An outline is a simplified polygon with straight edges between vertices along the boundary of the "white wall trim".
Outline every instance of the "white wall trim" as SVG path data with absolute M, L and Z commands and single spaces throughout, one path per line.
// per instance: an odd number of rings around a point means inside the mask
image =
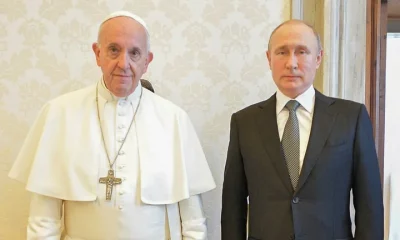
M 324 50 L 323 62 L 324 66 L 323 83 L 324 94 L 329 96 L 336 97 L 342 97 L 342 88 L 343 84 L 338 79 L 342 79 L 340 72 L 341 64 L 343 64 L 342 57 L 342 51 L 340 38 L 341 32 L 341 26 L 344 22 L 340 20 L 342 16 L 340 12 L 342 0 L 325 0 L 324 5 L 324 40 L 323 44 Z
M 366 32 L 366 4 L 365 0 L 317 0 L 310 6 L 311 2 L 304 0 L 292 0 L 292 19 L 305 19 L 307 12 L 318 11 L 324 11 L 323 19 L 315 19 L 315 21 L 323 21 L 323 42 L 322 42 L 324 53 L 322 65 L 323 67 L 323 93 L 328 96 L 353 100 L 359 102 L 364 102 L 365 80 L 365 60 Z M 318 4 L 318 9 L 310 9 L 310 7 L 317 7 L 316 1 L 323 1 L 323 5 Z
M 304 14 L 303 8 L 303 4 L 304 6 L 303 0 L 292 0 L 292 4 L 291 18 L 294 19 L 303 19 L 303 12 Z
M 338 24 L 339 30 L 338 28 L 339 37 L 336 43 L 339 49 L 339 62 L 338 69 L 335 69 L 339 74 L 336 80 L 337 84 L 337 88 L 336 97 L 342 98 L 346 98 L 345 93 L 346 79 L 352 76 L 347 76 L 348 73 L 347 68 L 348 68 L 349 54 L 350 53 L 349 48 L 350 46 L 348 42 L 348 28 L 349 24 L 347 18 L 347 5 L 343 0 L 339 0 L 339 6 L 335 9 L 330 10 L 333 12 L 339 12 L 338 15 L 339 16 L 338 20 Z M 332 82 L 335 83 L 334 78 Z

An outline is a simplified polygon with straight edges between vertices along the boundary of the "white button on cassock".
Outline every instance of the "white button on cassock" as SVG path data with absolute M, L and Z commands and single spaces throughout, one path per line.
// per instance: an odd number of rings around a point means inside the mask
M 124 168 L 125 166 L 126 165 L 122 164 L 118 166 L 119 171 L 120 170 Z

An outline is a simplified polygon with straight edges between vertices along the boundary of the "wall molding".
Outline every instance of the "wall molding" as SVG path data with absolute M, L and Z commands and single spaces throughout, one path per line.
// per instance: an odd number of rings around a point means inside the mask
M 291 18 L 294 19 L 298 19 L 302 20 L 303 18 L 303 8 L 304 4 L 303 0 L 292 0 L 291 9 Z
M 366 44 L 366 4 L 364 0 L 355 0 L 351 1 L 343 0 L 292 0 L 292 18 L 301 19 L 313 24 L 317 31 L 320 33 L 324 52 L 323 61 L 320 71 L 315 82 L 315 86 L 325 94 L 329 96 L 352 100 L 364 103 L 366 98 L 363 93 L 365 90 L 365 74 L 366 58 L 365 54 Z
M 339 97 L 344 94 L 341 94 L 341 89 L 344 83 L 340 83 L 339 78 L 340 49 L 340 30 L 341 20 L 340 22 L 341 15 L 340 11 L 334 11 L 331 9 L 340 9 L 341 1 L 343 0 L 325 0 L 324 5 L 324 30 L 325 35 L 323 44 L 324 50 L 324 61 L 323 59 L 325 73 L 323 75 L 323 90 L 324 94 L 334 97 Z

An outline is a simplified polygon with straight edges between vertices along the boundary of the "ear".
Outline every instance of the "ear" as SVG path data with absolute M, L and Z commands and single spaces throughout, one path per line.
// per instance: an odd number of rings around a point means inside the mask
M 318 69 L 322 61 L 323 51 L 324 50 L 320 50 L 316 58 L 316 62 L 317 64 L 316 68 Z
M 266 52 L 266 54 L 268 61 L 269 66 L 271 69 L 271 54 L 268 49 Z
M 97 43 L 93 43 L 92 45 L 92 49 L 95 55 L 96 59 L 97 65 L 100 66 L 100 45 Z
M 153 53 L 149 51 L 146 61 L 144 68 L 144 73 L 148 71 L 147 70 L 148 66 L 153 59 Z

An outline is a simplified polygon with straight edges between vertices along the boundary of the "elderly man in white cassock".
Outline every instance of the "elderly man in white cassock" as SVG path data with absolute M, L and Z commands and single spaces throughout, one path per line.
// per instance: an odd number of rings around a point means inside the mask
M 57 240 L 63 235 L 65 240 L 107 240 L 130 239 L 134 240 L 195 239 L 207 239 L 206 219 L 203 212 L 200 194 L 215 188 L 215 184 L 196 133 L 187 114 L 177 106 L 142 87 L 140 81 L 153 57 L 150 47 L 148 30 L 143 20 L 137 16 L 128 12 L 114 12 L 104 20 L 100 26 L 98 40 L 92 47 L 96 57 L 97 65 L 102 69 L 103 77 L 94 85 L 59 97 L 45 104 L 29 133 L 19 154 L 9 174 L 11 178 L 21 181 L 32 194 L 26 239 Z

